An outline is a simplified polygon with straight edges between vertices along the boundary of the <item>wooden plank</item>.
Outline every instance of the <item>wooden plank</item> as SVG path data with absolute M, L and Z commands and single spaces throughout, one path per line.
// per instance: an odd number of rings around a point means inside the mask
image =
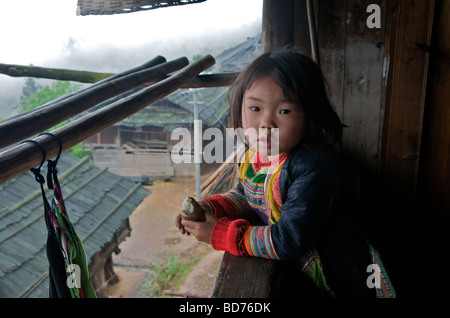
M 422 141 L 419 176 L 419 186 L 420 194 L 424 196 L 428 212 L 434 211 L 438 213 L 443 214 L 448 218 L 450 217 L 450 106 L 450 65 L 449 61 L 450 53 L 450 21 L 448 18 L 450 15 L 450 0 L 436 1 L 436 10 L 435 22 L 433 28 L 432 57 L 430 60 L 430 74 L 428 78 L 427 93 L 427 97 L 424 121 L 424 133 Z
M 271 294 L 271 285 L 275 267 L 274 261 L 255 257 L 239 257 L 226 252 L 224 255 L 216 280 L 211 297 L 216 298 L 268 298 Z
M 368 15 L 366 11 L 368 6 L 374 2 L 371 0 L 348 2 L 346 21 L 346 33 L 344 67 L 343 106 L 343 123 L 349 127 L 344 129 L 343 140 L 343 149 L 353 162 L 362 169 L 371 173 L 376 172 L 379 156 L 379 135 L 382 119 L 380 115 L 380 111 L 384 54 L 383 48 L 384 38 L 384 27 L 378 28 L 369 28 L 366 23 Z M 385 1 L 378 1 L 382 14 L 380 18 L 384 19 Z
M 401 191 L 397 194 L 413 195 L 416 193 L 424 110 L 429 56 L 429 52 L 425 48 L 430 47 L 431 41 L 431 34 L 434 11 L 434 1 L 424 1 L 415 0 L 411 1 L 399 1 L 395 21 L 392 52 L 390 63 L 384 125 L 383 130 L 383 145 L 381 163 L 381 170 L 383 178 L 396 190 Z
M 343 119 L 344 105 L 344 99 L 343 94 L 344 88 L 344 68 L 346 28 L 346 20 L 347 0 L 330 0 L 328 1 L 319 1 L 318 6 L 319 15 L 318 16 L 318 38 L 322 71 L 328 84 L 329 89 L 328 93 L 331 102 L 340 118 Z

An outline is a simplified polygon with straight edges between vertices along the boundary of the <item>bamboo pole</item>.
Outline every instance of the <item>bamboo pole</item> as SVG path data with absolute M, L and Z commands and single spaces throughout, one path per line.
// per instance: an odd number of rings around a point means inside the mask
M 208 55 L 192 64 L 187 66 L 176 74 L 170 77 L 125 98 L 96 111 L 86 115 L 70 123 L 51 132 L 61 140 L 63 146 L 63 150 L 67 150 L 85 139 L 122 120 L 144 108 L 148 105 L 166 96 L 175 91 L 180 87 L 191 80 L 201 72 L 213 65 L 216 62 L 212 56 Z M 42 159 L 42 154 L 38 147 L 33 143 L 24 143 L 13 147 L 1 153 L 0 154 L 0 184 L 24 172 L 41 163 Z M 34 139 L 43 146 L 47 154 L 46 159 L 56 156 L 59 150 L 59 145 L 55 139 L 47 135 L 43 135 Z
M 28 66 L 9 64 L 4 64 L 0 63 L 0 73 L 14 77 L 30 77 L 52 79 L 58 80 L 75 81 L 86 83 L 93 83 L 96 85 L 148 68 L 167 61 L 161 56 L 157 56 L 156 58 L 142 65 L 117 74 L 109 73 L 101 73 L 86 71 L 73 70 Z M 200 75 L 188 83 L 183 86 L 183 88 L 216 87 L 228 86 L 232 83 L 239 73 L 240 72 L 231 72 L 229 73 L 221 73 Z M 92 74 L 92 80 L 83 80 L 79 74 L 80 73 Z M 86 89 L 82 89 L 82 90 L 70 93 L 62 97 L 63 99 Z M 62 74 L 67 74 L 63 77 L 55 74 Z M 48 72 L 38 71 L 35 70 L 48 70 Z M 50 104 L 60 99 L 49 102 Z
M 175 60 L 158 65 L 148 69 L 120 77 L 120 78 L 103 83 L 85 91 L 67 98 L 61 101 L 45 107 L 40 107 L 13 119 L 7 119 L 0 122 L 0 148 L 13 144 L 38 133 L 46 130 L 80 113 L 101 102 L 141 85 L 146 82 L 160 79 L 165 75 L 180 69 L 189 63 L 187 58 L 183 57 Z
M 107 73 L 102 73 L 86 71 L 82 71 L 66 69 L 48 68 L 43 67 L 29 66 L 9 64 L 4 64 L 0 63 L 0 73 L 10 76 L 15 77 L 32 77 L 54 79 L 54 80 L 75 81 L 85 83 L 93 83 L 111 76 L 115 74 Z
M 104 83 L 139 71 L 150 68 L 162 63 L 166 62 L 165 58 L 161 56 L 157 56 L 149 61 L 141 65 L 116 74 L 107 78 L 103 79 L 88 87 L 72 92 L 41 105 L 40 106 L 25 113 L 18 114 L 10 117 L 5 120 L 12 120 L 38 110 L 64 100 L 70 97 L 85 91 L 92 89 L 92 88 Z

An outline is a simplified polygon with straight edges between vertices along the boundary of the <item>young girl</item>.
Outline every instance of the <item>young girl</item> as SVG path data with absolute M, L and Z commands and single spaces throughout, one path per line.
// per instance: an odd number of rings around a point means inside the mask
M 253 129 L 257 134 L 248 134 L 248 145 L 240 165 L 240 179 L 237 187 L 223 194 L 201 200 L 199 204 L 208 211 L 205 222 L 184 221 L 180 214 L 176 218 L 176 225 L 182 233 L 192 233 L 198 240 L 212 244 L 213 249 L 226 251 L 234 255 L 294 261 L 303 275 L 310 278 L 321 295 L 327 296 L 360 297 L 380 296 L 391 297 L 395 294 L 377 254 L 365 240 L 359 238 L 346 228 L 344 204 L 345 174 L 335 150 L 341 139 L 342 125 L 327 96 L 321 71 L 315 63 L 308 58 L 291 50 L 284 49 L 263 54 L 242 71 L 230 89 L 230 104 L 235 128 L 241 127 L 246 131 Z M 369 276 L 375 272 L 379 280 L 374 283 Z M 259 216 L 259 224 L 254 221 L 255 216 Z M 272 154 L 274 148 L 279 150 Z

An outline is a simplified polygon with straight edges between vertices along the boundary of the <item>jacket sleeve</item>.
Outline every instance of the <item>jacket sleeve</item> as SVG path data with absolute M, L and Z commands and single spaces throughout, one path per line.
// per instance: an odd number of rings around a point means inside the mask
M 213 208 L 215 217 L 218 219 L 225 217 L 231 220 L 240 219 L 245 219 L 253 215 L 254 211 L 247 201 L 245 197 L 244 190 L 240 182 L 235 189 L 234 188 L 221 195 L 214 195 L 209 198 L 203 199 L 209 202 Z
M 309 168 L 299 171 L 288 188 L 286 199 L 281 209 L 281 219 L 278 223 L 265 226 L 251 226 L 247 221 L 238 219 L 230 220 L 226 218 L 218 219 L 214 228 L 212 236 L 212 244 L 213 248 L 227 251 L 235 255 L 245 255 L 276 259 L 291 259 L 314 248 L 321 232 L 331 212 L 337 193 L 336 185 L 339 178 L 335 169 L 314 164 Z
M 301 177 L 294 181 L 288 189 L 287 198 L 281 209 L 282 219 L 271 228 L 271 238 L 275 249 L 280 259 L 290 259 L 296 255 L 305 253 L 316 246 L 321 234 L 328 220 L 333 209 L 333 204 L 336 199 L 336 194 L 332 190 L 334 182 L 317 176 L 309 181 L 303 181 Z
M 246 200 L 242 184 L 239 182 L 236 188 L 234 188 L 221 195 L 214 195 L 209 198 L 205 198 L 204 200 L 209 202 L 214 211 L 214 214 L 218 221 L 217 221 L 213 231 L 211 239 L 213 248 L 217 250 L 229 251 L 231 253 L 235 255 L 248 255 L 244 247 L 240 242 L 245 231 L 250 227 L 250 222 L 246 219 L 253 219 L 255 214 L 253 209 Z

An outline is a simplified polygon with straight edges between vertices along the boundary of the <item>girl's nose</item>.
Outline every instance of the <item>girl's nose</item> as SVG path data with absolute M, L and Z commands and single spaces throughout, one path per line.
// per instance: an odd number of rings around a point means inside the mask
M 274 115 L 268 112 L 269 113 L 264 114 L 261 119 L 260 124 L 260 128 L 266 128 L 270 129 L 271 128 L 275 128 L 276 126 L 276 125 L 274 121 Z

